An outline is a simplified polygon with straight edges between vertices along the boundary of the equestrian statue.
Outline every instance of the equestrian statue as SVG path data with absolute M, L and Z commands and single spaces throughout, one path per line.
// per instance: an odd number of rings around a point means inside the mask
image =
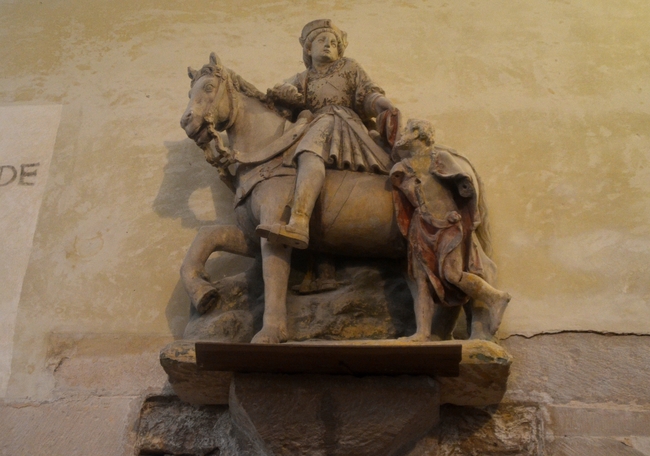
M 206 160 L 218 169 L 221 178 L 233 192 L 237 225 L 201 227 L 181 266 L 181 279 L 198 314 L 206 312 L 218 297 L 205 272 L 205 264 L 212 252 L 221 251 L 252 257 L 261 256 L 264 287 L 264 309 L 262 329 L 253 337 L 251 343 L 280 343 L 288 340 L 286 302 L 293 249 L 306 249 L 311 252 L 355 257 L 406 260 L 409 269 L 404 271 L 414 297 L 417 331 L 409 341 L 449 339 L 462 306 L 468 317 L 470 339 L 492 339 L 511 296 L 493 288 L 497 270 L 491 259 L 487 214 L 481 182 L 468 160 L 453 150 L 435 145 L 430 124 L 411 120 L 403 133 L 400 129 L 401 114 L 357 62 L 344 56 L 348 36 L 329 20 L 315 20 L 304 26 L 300 39 L 306 70 L 262 93 L 236 73 L 225 67 L 214 53 L 200 70 L 187 69 L 191 80 L 190 101 L 180 123 L 186 134 L 205 152 Z M 220 133 L 227 133 L 227 145 Z

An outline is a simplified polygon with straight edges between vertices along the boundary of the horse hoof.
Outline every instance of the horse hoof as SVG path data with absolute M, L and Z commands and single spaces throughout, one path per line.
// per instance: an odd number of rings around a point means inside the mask
M 213 308 L 216 304 L 219 297 L 219 293 L 213 286 L 207 286 L 197 294 L 199 297 L 194 301 L 194 305 L 197 311 L 201 316 Z
M 285 330 L 281 328 L 271 328 L 263 327 L 253 338 L 250 343 L 259 344 L 278 344 L 287 341 L 288 338 Z
M 399 339 L 397 340 L 401 342 L 412 343 L 423 342 L 427 342 L 429 341 L 429 337 L 425 335 L 416 333 L 410 336 L 397 338 Z

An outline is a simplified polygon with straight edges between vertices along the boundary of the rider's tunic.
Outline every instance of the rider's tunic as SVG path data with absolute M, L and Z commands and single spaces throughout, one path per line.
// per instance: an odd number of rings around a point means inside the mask
M 287 163 L 292 162 L 299 153 L 309 151 L 322 157 L 327 167 L 387 174 L 392 164 L 389 154 L 376 142 L 370 136 L 362 120 L 367 120 L 377 114 L 373 103 L 385 93 L 382 89 L 373 83 L 365 72 L 357 62 L 348 58 L 341 58 L 330 66 L 323 75 L 312 69 L 298 74 L 287 82 L 295 86 L 303 97 L 304 107 L 316 116 L 310 123 L 294 152 L 285 158 Z

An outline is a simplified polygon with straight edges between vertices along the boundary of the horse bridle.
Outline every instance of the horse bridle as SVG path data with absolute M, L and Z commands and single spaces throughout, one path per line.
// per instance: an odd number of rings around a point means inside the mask
M 217 168 L 221 178 L 234 192 L 233 176 L 228 169 L 230 165 L 236 163 L 235 157 L 236 151 L 226 146 L 218 131 L 224 131 L 230 128 L 235 122 L 239 109 L 239 104 L 234 92 L 235 92 L 234 84 L 229 73 L 225 68 L 221 67 L 219 74 L 214 74 L 214 76 L 222 80 L 218 87 L 213 110 L 209 114 L 204 117 L 204 121 L 207 125 L 208 132 L 211 136 L 211 140 L 202 144 L 197 144 L 204 152 L 206 161 Z M 230 107 L 228 117 L 220 125 L 216 125 L 217 111 L 224 89 L 227 93 Z M 210 146 L 210 141 L 214 141 L 216 150 L 219 156 L 215 156 Z

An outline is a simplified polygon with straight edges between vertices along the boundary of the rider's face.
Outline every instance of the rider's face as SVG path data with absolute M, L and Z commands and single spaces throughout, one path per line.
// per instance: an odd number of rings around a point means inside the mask
M 322 32 L 313 40 L 309 54 L 315 62 L 324 63 L 336 61 L 339 57 L 338 48 L 338 42 L 335 34 L 328 32 Z

